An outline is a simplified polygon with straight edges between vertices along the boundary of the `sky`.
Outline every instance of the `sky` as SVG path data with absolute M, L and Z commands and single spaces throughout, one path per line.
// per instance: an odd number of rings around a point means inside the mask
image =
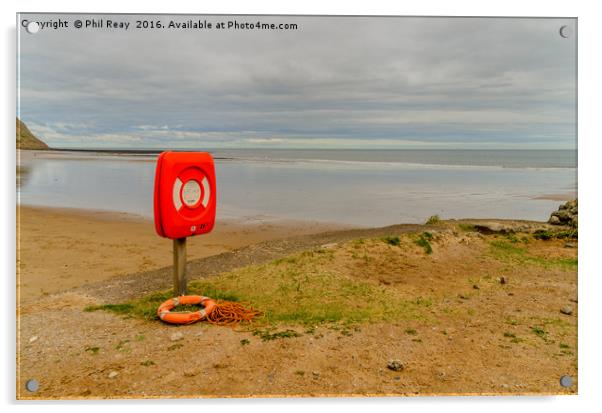
M 510 149 L 576 149 L 576 19 L 263 16 L 229 16 L 43 15 L 21 14 L 19 19 L 40 22 L 45 26 L 36 34 L 30 34 L 21 26 L 18 37 L 18 115 L 40 139 L 57 148 L 247 148 Z M 184 23 L 190 20 L 211 22 L 212 29 L 135 29 L 136 20 Z M 216 23 L 236 20 L 240 23 L 295 23 L 297 30 L 216 29 Z M 75 19 L 130 22 L 128 30 L 110 28 L 74 28 Z M 558 29 L 565 24 L 573 31 L 568 38 L 561 37 Z M 67 20 L 69 27 L 53 29 L 51 23 Z

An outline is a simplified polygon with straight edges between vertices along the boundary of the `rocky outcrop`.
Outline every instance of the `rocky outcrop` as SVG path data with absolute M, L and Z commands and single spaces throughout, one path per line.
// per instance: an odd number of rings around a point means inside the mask
M 559 206 L 558 210 L 552 213 L 548 222 L 553 225 L 569 225 L 573 227 L 578 227 L 578 203 L 577 199 L 575 199 Z
M 16 144 L 18 149 L 23 149 L 42 150 L 49 149 L 48 145 L 33 135 L 33 134 L 22 121 L 18 118 L 16 118 Z

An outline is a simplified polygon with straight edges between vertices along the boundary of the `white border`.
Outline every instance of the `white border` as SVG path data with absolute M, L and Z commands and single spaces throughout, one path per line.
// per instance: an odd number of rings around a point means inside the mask
M 51 411 L 80 410 L 103 412 L 108 408 L 142 408 L 148 411 L 164 411 L 169 404 L 194 404 L 197 409 L 222 409 L 236 411 L 299 411 L 329 409 L 342 404 L 346 410 L 359 411 L 367 408 L 394 410 L 418 408 L 440 411 L 497 411 L 543 409 L 547 411 L 590 410 L 593 406 L 602 405 L 600 383 L 600 359 L 601 329 L 598 315 L 602 314 L 599 295 L 602 276 L 602 267 L 596 257 L 600 255 L 601 215 L 599 165 L 602 160 L 600 148 L 602 111 L 599 102 L 601 67 L 600 60 L 601 28 L 600 14 L 596 13 L 595 2 L 505 0 L 494 3 L 473 0 L 393 2 L 373 0 L 359 2 L 314 0 L 294 1 L 246 1 L 210 2 L 192 1 L 188 2 L 150 1 L 129 4 L 119 0 L 92 1 L 86 2 L 72 0 L 34 1 L 23 0 L 12 4 L 2 3 L 2 77 L 4 88 L 1 113 L 4 127 L 2 175 L 3 193 L 2 212 L 3 236 L 0 251 L 5 270 L 3 274 L 5 301 L 3 324 L 4 334 L 1 342 L 4 371 L 0 375 L 1 399 L 8 409 L 42 409 Z M 14 342 L 15 326 L 14 285 L 15 255 L 15 152 L 13 139 L 15 108 L 15 15 L 18 11 L 41 12 L 109 12 L 200 13 L 301 14 L 447 15 L 579 17 L 579 188 L 581 224 L 579 258 L 579 396 L 535 398 L 493 397 L 354 399 L 264 399 L 136 402 L 132 401 L 109 402 L 33 403 L 15 402 L 15 346 Z

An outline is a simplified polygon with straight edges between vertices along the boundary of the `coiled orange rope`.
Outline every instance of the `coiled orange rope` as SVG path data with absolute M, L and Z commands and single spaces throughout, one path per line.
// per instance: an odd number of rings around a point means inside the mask
M 198 321 L 205 320 L 213 324 L 233 326 L 243 322 L 249 322 L 262 313 L 250 307 L 246 308 L 243 304 L 229 301 L 216 301 L 208 297 L 200 296 L 179 296 L 168 300 L 161 304 L 157 311 L 157 315 L 162 321 L 172 324 L 190 324 Z M 199 305 L 203 307 L 197 312 L 171 312 L 171 310 L 181 304 L 190 305 Z
M 252 320 L 256 317 L 261 314 L 261 312 L 252 308 L 253 307 L 246 308 L 243 304 L 229 301 L 218 301 L 212 311 L 207 316 L 207 321 L 213 324 L 220 325 L 235 325 L 241 322 L 248 322 Z

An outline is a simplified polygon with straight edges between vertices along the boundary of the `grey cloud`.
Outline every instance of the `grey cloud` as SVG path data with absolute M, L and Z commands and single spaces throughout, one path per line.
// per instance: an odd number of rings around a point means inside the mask
M 332 138 L 355 140 L 361 145 L 368 145 L 371 139 L 463 145 L 515 146 L 539 144 L 543 147 L 573 147 L 575 138 L 575 41 L 558 36 L 558 28 L 563 24 L 576 25 L 573 19 L 507 19 L 274 17 L 235 17 L 243 21 L 294 22 L 301 28 L 296 31 L 138 31 L 44 30 L 34 36 L 21 33 L 21 114 L 24 121 L 52 130 L 51 143 L 99 147 L 105 138 L 114 146 L 132 144 L 126 136 L 139 137 L 143 144 L 165 146 L 187 139 L 187 144 L 278 144 L 294 142 L 319 142 Z M 145 135 L 141 126 L 164 127 L 173 134 Z M 207 16 L 210 21 L 227 20 L 233 17 Z M 186 16 L 154 18 L 186 20 Z M 133 22 L 140 17 L 127 15 L 126 20 Z M 45 16 L 26 16 L 30 19 L 49 19 Z M 60 16 L 73 22 L 77 16 Z M 63 123 L 81 127 L 60 128 Z

